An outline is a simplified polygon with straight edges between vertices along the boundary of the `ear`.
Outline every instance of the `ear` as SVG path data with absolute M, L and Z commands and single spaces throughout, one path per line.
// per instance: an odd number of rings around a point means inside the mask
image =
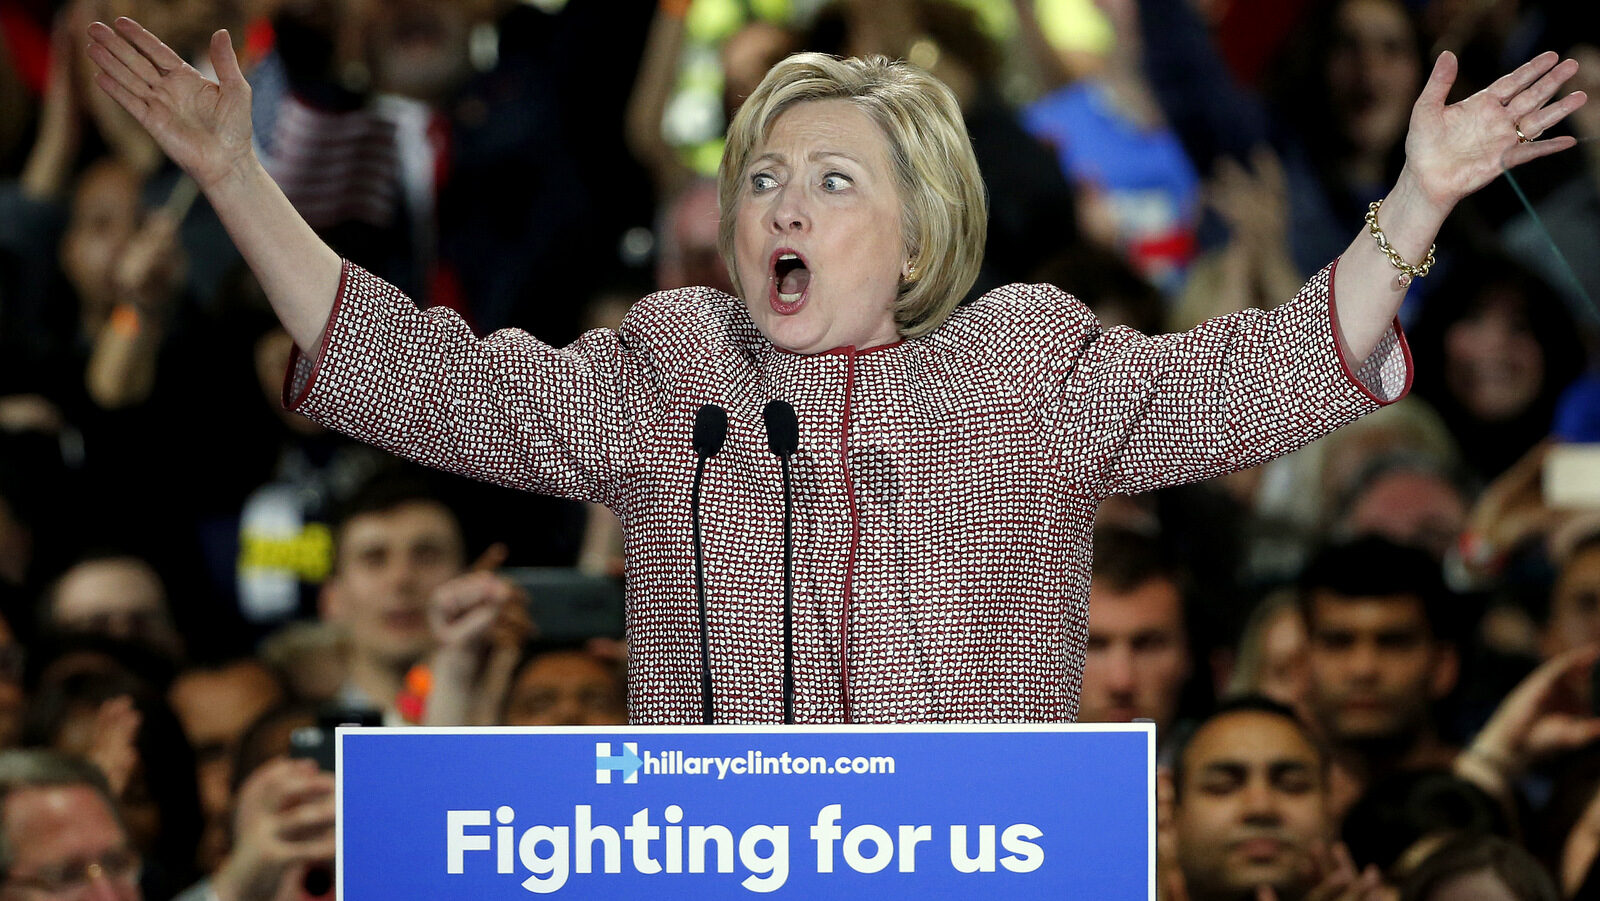
M 1459 675 L 1460 663 L 1458 650 L 1453 643 L 1437 643 L 1433 655 L 1433 659 L 1429 690 L 1431 700 L 1438 700 L 1448 695 L 1455 688 Z

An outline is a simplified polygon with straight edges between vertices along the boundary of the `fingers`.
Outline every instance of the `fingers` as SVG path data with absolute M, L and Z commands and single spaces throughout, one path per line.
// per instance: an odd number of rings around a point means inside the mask
M 135 739 L 142 721 L 142 716 L 135 706 L 131 697 L 123 695 L 104 702 L 98 710 L 95 723 L 96 732 L 103 739 L 121 744 L 131 744 Z
M 318 837 L 325 832 L 331 832 L 335 824 L 335 802 L 331 796 L 326 796 L 313 800 L 308 800 L 291 806 L 276 818 L 274 831 L 277 838 L 287 843 L 300 842 Z
M 166 45 L 132 19 L 120 16 L 113 24 L 114 30 L 124 38 L 152 67 L 155 71 L 161 74 L 183 68 L 185 64 L 184 60 Z
M 1578 63 L 1574 60 L 1568 59 L 1552 68 L 1530 87 L 1514 96 L 1506 107 L 1515 120 L 1523 120 L 1536 111 L 1540 110 L 1578 70 Z M 1534 133 L 1529 133 L 1529 137 L 1534 137 Z
M 228 32 L 223 29 L 213 33 L 210 44 L 210 54 L 213 66 L 222 85 L 230 88 L 247 83 L 244 76 Z
M 1449 51 L 1445 51 L 1440 54 L 1418 99 L 1418 105 L 1435 108 L 1442 108 L 1455 81 L 1459 67 L 1455 55 Z
M 487 572 L 499 568 L 507 559 L 509 552 L 508 547 L 502 542 L 496 542 L 488 547 L 468 569 L 473 572 Z
M 242 819 L 250 811 L 258 813 L 281 810 L 299 797 L 332 791 L 332 778 L 327 774 L 321 773 L 312 761 L 279 756 L 262 765 L 246 779 L 240 790 L 239 812 Z
M 137 119 L 142 121 L 141 117 L 148 109 L 147 97 L 150 91 L 149 84 L 139 78 L 100 42 L 89 45 L 87 54 L 100 70 L 94 79 L 97 85 Z
M 1487 88 L 1486 92 L 1503 106 L 1508 106 L 1516 96 L 1536 82 L 1549 71 L 1557 66 L 1560 56 L 1551 50 L 1540 54 L 1510 73 L 1499 78 Z
M 1512 151 L 1535 149 L 1539 151 L 1531 159 L 1572 145 L 1564 144 L 1551 148 L 1551 144 L 1560 141 L 1560 137 L 1543 140 L 1535 140 L 1542 134 L 1585 104 L 1588 96 L 1579 90 L 1568 95 L 1559 101 L 1520 118 L 1515 124 L 1530 140 L 1526 143 L 1520 143 L 1513 147 Z
M 1600 738 L 1600 719 L 1586 718 L 1572 718 L 1570 719 L 1554 719 L 1545 726 L 1540 737 L 1544 743 L 1558 751 L 1570 750 L 1583 747 Z
M 162 73 L 151 61 L 133 45 L 121 30 L 101 30 L 102 23 L 96 23 L 90 27 L 90 34 L 96 41 L 96 45 L 103 48 L 129 71 L 139 84 L 126 84 L 135 94 L 144 97 L 152 85 L 159 81 Z M 121 29 L 124 20 L 120 19 L 116 22 Z
M 1270 146 L 1263 144 L 1252 149 L 1251 161 L 1259 183 L 1279 194 L 1283 193 L 1285 182 L 1285 174 L 1281 163 L 1277 155 Z
M 1592 643 L 1579 647 L 1570 649 L 1551 659 L 1537 668 L 1525 678 L 1524 684 L 1529 685 L 1529 690 L 1544 694 L 1557 685 L 1570 674 L 1585 670 L 1593 666 L 1600 657 L 1600 643 Z

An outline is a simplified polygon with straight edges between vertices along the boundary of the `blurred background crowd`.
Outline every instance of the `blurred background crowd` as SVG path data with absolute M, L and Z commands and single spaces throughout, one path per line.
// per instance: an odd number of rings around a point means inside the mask
M 627 720 L 620 528 L 606 511 L 421 472 L 282 411 L 279 396 L 291 345 L 206 203 L 137 126 L 88 80 L 86 24 L 130 14 L 203 70 L 210 32 L 227 26 L 250 76 L 259 152 L 292 201 L 337 250 L 429 304 L 455 307 L 482 333 L 515 325 L 558 345 L 619 320 L 631 302 L 659 288 L 729 284 L 717 252 L 716 170 L 724 124 L 772 63 L 797 49 L 903 57 L 936 73 L 958 95 L 991 198 L 988 253 L 975 293 L 1015 280 L 1057 283 L 1112 323 L 1157 333 L 1285 300 L 1343 249 L 1398 172 L 1411 105 L 1438 51 L 1461 57 L 1456 100 L 1543 49 L 1579 58 L 1578 89 L 1600 88 L 1600 17 L 1578 0 L 106 0 L 5 0 L 0 10 L 0 750 L 0 851 L 0 897 L 303 898 L 328 891 L 332 783 L 290 748 L 332 719 L 441 724 L 606 724 Z M 1107 502 L 1097 531 L 1081 721 L 1155 720 L 1162 764 L 1160 886 L 1164 898 L 1322 899 L 1498 897 L 1600 898 L 1600 721 L 1592 676 L 1600 645 L 1600 384 L 1600 102 L 1570 117 L 1579 148 L 1523 167 L 1466 201 L 1445 226 L 1432 276 L 1414 282 L 1401 315 L 1416 365 L 1411 396 L 1286 458 L 1217 481 Z

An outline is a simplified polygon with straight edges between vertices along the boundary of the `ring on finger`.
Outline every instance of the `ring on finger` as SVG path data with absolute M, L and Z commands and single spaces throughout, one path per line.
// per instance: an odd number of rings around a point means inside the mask
M 1536 134 L 1531 137 L 1525 134 L 1520 128 L 1520 124 L 1514 121 L 1513 126 L 1517 136 L 1518 143 L 1528 143 L 1536 139 L 1539 136 Z

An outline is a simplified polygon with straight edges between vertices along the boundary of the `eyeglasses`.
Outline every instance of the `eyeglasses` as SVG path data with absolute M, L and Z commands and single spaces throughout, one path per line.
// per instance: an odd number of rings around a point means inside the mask
M 141 870 L 141 861 L 137 852 L 124 848 L 110 850 L 93 860 L 74 860 L 58 865 L 43 867 L 31 875 L 9 874 L 4 884 L 32 891 L 64 901 L 86 897 L 95 882 L 100 879 L 126 886 L 133 886 L 138 882 Z

